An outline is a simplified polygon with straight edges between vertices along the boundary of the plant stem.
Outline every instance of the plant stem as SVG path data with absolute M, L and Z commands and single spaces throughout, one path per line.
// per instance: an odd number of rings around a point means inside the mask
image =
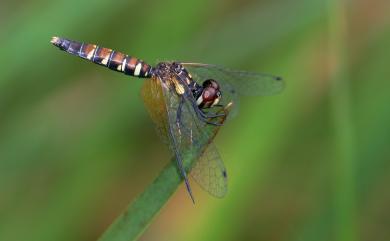
M 162 171 L 154 181 L 134 202 L 130 204 L 125 212 L 121 214 L 111 226 L 105 232 L 99 239 L 99 241 L 123 241 L 136 240 L 150 224 L 152 220 L 175 192 L 182 181 L 178 173 L 175 160 L 172 160 Z
M 153 219 L 167 202 L 177 189 L 183 180 L 176 165 L 176 162 L 173 158 L 149 187 L 132 203 L 128 207 L 105 232 L 99 239 L 98 241 L 123 241 L 136 240 L 144 231 L 149 225 Z M 188 153 L 187 160 L 183 162 L 185 170 L 189 170 L 197 159 L 192 153 Z M 212 142 L 219 130 L 220 126 L 216 127 L 207 125 L 203 127 L 206 129 L 210 128 L 210 135 L 207 143 Z M 222 125 L 226 118 L 232 105 L 231 101 L 219 112 L 216 113 L 218 114 L 224 111 L 225 115 L 218 120 Z M 208 147 L 205 142 L 204 150 Z
M 355 154 L 354 133 L 350 110 L 350 100 L 348 74 L 347 45 L 346 41 L 347 37 L 347 18 L 346 13 L 347 1 L 329 0 L 329 51 L 330 57 L 329 61 L 331 85 L 331 105 L 334 128 L 334 146 L 335 150 L 334 161 L 335 166 L 334 201 L 334 225 L 336 233 L 336 240 L 350 241 L 357 240 L 356 207 L 356 194 L 355 177 L 356 167 L 355 163 L 356 158 Z

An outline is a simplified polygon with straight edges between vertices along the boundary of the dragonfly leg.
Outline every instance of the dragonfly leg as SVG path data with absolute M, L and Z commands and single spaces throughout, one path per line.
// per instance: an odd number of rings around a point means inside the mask
M 220 111 L 224 109 L 225 109 L 226 106 L 221 104 L 216 104 L 218 105 L 215 105 L 211 108 L 215 109 L 219 108 L 218 109 L 216 112 Z
M 225 106 L 221 104 L 217 104 L 212 107 L 219 107 L 224 108 Z
M 217 114 L 212 116 L 208 116 L 201 110 L 193 99 L 194 98 L 189 98 L 187 95 L 186 97 L 190 102 L 191 103 L 194 110 L 200 120 L 208 124 L 217 126 L 221 126 L 223 125 L 222 123 L 209 121 L 208 119 L 224 116 L 226 115 L 224 114 Z
M 214 105 L 214 106 L 207 109 L 202 109 L 202 110 L 206 115 L 210 113 L 220 113 L 222 114 L 218 114 L 218 117 L 222 116 L 226 116 L 226 112 L 222 111 L 224 110 L 226 106 L 219 104 L 218 105 Z
M 219 115 L 211 116 L 212 117 L 205 115 L 196 105 L 194 108 L 196 113 L 197 113 L 199 119 L 204 122 L 208 124 L 214 125 L 217 126 L 222 126 L 223 124 L 221 123 L 209 121 L 208 119 L 217 117 L 221 117 Z M 226 115 L 224 114 L 220 115 L 222 116 Z
M 198 108 L 201 113 L 201 115 L 205 118 L 213 118 L 222 117 L 226 115 L 225 113 L 217 114 L 212 114 L 208 115 L 210 114 L 204 112 L 203 110 Z
M 197 112 L 199 119 L 208 124 L 219 126 L 222 126 L 223 124 L 218 122 L 214 122 L 207 120 L 210 119 L 220 117 L 226 116 L 224 115 L 226 114 L 221 114 L 207 115 L 197 106 L 194 107 L 196 114 Z

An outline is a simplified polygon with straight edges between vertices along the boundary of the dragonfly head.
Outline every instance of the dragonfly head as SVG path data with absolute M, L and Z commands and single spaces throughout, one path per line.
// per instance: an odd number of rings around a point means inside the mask
M 202 108 L 209 108 L 214 106 L 218 104 L 222 96 L 219 85 L 217 81 L 212 79 L 208 79 L 203 82 L 202 87 L 203 87 L 202 94 L 198 97 L 197 102 L 198 106 Z

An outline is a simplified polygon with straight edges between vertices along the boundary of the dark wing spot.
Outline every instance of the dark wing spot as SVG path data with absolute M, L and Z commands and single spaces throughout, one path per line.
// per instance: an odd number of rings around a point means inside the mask
M 227 178 L 227 174 L 226 170 L 223 170 L 222 174 L 224 178 Z
M 277 77 L 274 79 L 278 81 L 282 80 L 282 77 Z

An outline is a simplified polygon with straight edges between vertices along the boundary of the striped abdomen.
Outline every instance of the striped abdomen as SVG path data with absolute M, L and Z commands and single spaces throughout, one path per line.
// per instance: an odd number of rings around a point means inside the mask
M 123 74 L 144 78 L 150 78 L 152 75 L 152 70 L 151 66 L 138 59 L 110 49 L 97 46 L 93 44 L 88 44 L 61 38 L 57 37 L 53 37 L 51 41 L 52 44 L 69 53 L 91 61 L 97 64 L 105 66 L 111 69 L 117 71 L 125 73 Z

